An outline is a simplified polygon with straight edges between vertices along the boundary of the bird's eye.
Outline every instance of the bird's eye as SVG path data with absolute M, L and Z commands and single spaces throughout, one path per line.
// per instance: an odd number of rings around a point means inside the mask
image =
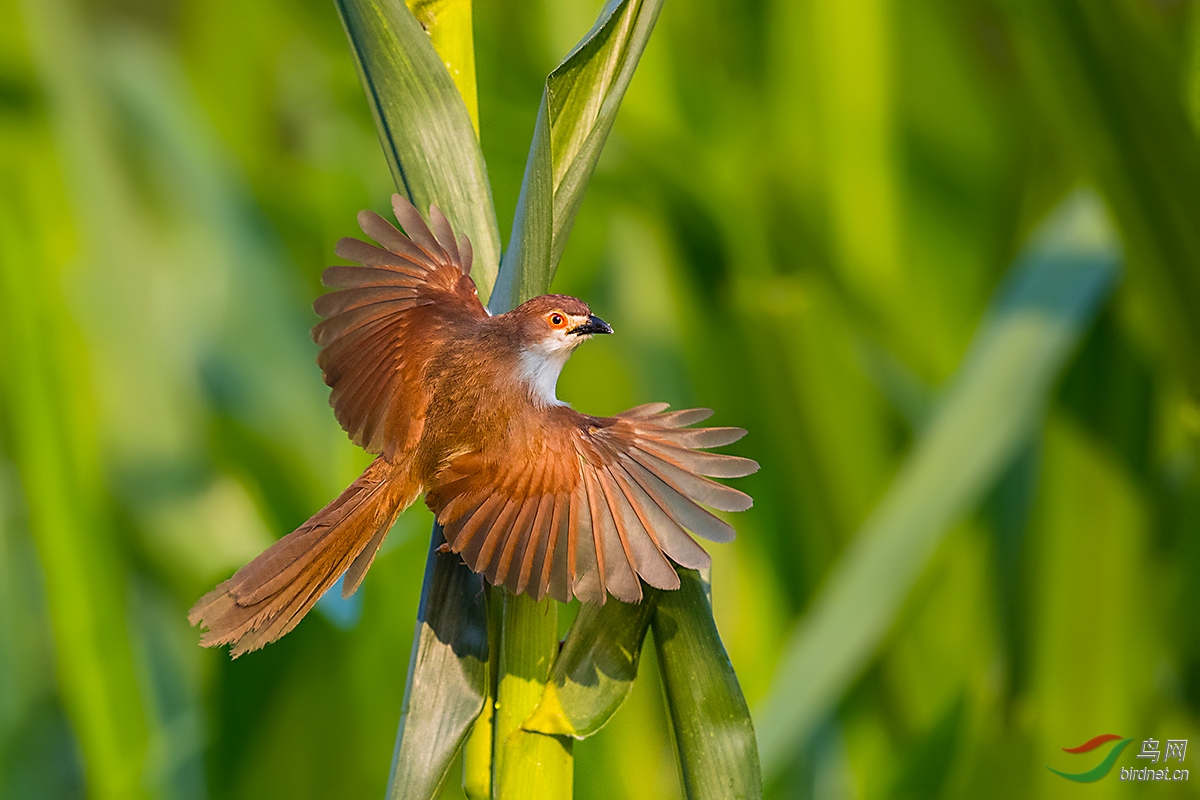
M 556 328 L 560 328 L 564 326 L 566 321 L 564 316 L 559 313 L 552 313 L 549 317 L 549 321 L 552 327 Z

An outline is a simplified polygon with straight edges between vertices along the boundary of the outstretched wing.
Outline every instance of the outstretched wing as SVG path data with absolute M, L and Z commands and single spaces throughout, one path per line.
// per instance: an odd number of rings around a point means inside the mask
M 407 199 L 393 195 L 393 208 L 404 233 L 370 210 L 359 213 L 361 229 L 381 247 L 350 238 L 339 241 L 336 254 L 361 266 L 334 266 L 325 270 L 322 283 L 336 289 L 315 301 L 314 310 L 326 319 L 312 329 L 313 340 L 322 347 L 317 360 L 331 391 L 330 403 L 338 420 L 353 441 L 371 453 L 382 453 L 391 460 L 413 448 L 419 440 L 429 399 L 422 372 L 442 344 L 486 316 L 469 274 L 472 257 L 470 242 L 465 236 L 456 240 L 447 219 L 435 205 L 430 210 L 431 229 Z
M 547 594 L 565 603 L 573 596 L 585 601 L 603 603 L 609 593 L 621 601 L 636 602 L 643 596 L 639 578 L 658 588 L 677 589 L 680 582 L 671 562 L 690 568 L 707 567 L 711 559 L 687 532 L 721 543 L 734 538 L 733 528 L 701 506 L 727 511 L 743 511 L 752 505 L 750 496 L 708 478 L 740 477 L 756 471 L 759 464 L 749 459 L 702 450 L 732 443 L 746 434 L 741 428 L 688 428 L 712 415 L 706 408 L 665 413 L 666 403 L 641 406 L 609 419 L 587 416 L 565 407 L 553 407 L 531 419 L 510 424 L 504 447 L 495 454 L 473 451 L 449 461 L 426 500 L 443 525 L 450 548 L 492 583 L 540 599 Z

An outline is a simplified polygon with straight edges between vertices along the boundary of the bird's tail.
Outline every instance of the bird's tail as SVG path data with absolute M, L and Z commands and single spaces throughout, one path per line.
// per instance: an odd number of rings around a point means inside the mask
M 343 573 L 347 573 L 342 595 L 350 596 L 357 588 L 395 519 L 420 494 L 406 464 L 393 464 L 380 456 L 336 499 L 293 532 L 285 536 L 197 602 L 188 615 L 189 623 L 207 628 L 201 639 L 202 646 L 232 645 L 233 658 L 274 641 L 293 629 L 322 595 Z

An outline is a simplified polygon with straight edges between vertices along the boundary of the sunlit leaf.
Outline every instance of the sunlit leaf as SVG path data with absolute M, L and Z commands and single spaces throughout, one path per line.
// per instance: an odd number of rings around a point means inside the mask
M 429 37 L 430 41 L 449 73 L 460 93 L 478 136 L 479 129 L 478 110 L 478 97 L 476 85 L 474 42 L 472 30 L 472 0 L 406 0 L 406 4 Z
M 822 716 L 830 711 L 872 655 L 948 526 L 969 509 L 1025 444 L 1041 418 L 1047 394 L 1082 333 L 1115 283 L 1119 256 L 1103 211 L 1094 195 L 1077 194 L 1061 205 L 1036 235 L 999 294 L 959 372 L 888 491 L 848 549 L 787 644 L 771 688 L 756 716 L 765 775 L 774 776 L 806 739 Z

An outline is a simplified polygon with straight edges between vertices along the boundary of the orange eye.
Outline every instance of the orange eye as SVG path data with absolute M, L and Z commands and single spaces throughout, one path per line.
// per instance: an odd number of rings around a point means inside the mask
M 549 321 L 552 327 L 557 328 L 561 328 L 565 326 L 566 320 L 562 314 L 556 312 L 549 315 Z

